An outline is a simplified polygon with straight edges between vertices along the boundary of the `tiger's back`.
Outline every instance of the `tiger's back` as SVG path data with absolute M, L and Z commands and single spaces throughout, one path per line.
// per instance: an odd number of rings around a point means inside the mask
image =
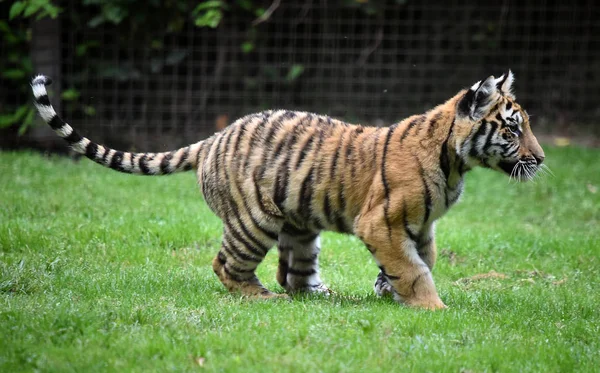
M 216 134 L 207 150 L 206 158 L 198 172 L 204 195 L 208 204 L 219 217 L 224 218 L 233 206 L 242 213 L 259 215 L 263 218 L 291 224 L 301 229 L 316 230 L 328 230 L 352 234 L 354 217 L 358 214 L 367 186 L 372 180 L 375 173 L 375 158 L 368 156 L 377 151 L 376 134 L 386 130 L 353 125 L 317 114 L 280 110 L 253 114 L 240 119 L 223 132 Z

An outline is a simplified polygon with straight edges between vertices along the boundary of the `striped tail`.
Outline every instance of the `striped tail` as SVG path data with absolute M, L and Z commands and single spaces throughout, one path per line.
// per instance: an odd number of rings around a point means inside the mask
M 35 105 L 43 120 L 54 130 L 57 135 L 66 140 L 72 149 L 76 152 L 83 155 L 97 163 L 115 170 L 126 173 L 148 175 L 163 175 L 197 168 L 203 148 L 204 140 L 174 151 L 158 153 L 134 153 L 115 150 L 95 143 L 80 134 L 58 116 L 51 104 L 45 86 L 51 84 L 51 79 L 42 75 L 38 75 L 32 80 L 31 85 L 35 100 Z

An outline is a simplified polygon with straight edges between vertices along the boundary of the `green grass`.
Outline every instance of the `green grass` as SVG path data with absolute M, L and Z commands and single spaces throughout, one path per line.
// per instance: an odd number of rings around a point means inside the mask
M 192 173 L 153 178 L 122 175 L 84 160 L 77 164 L 65 158 L 47 158 L 27 153 L 0 153 L 0 371 L 232 371 L 342 371 L 521 372 L 597 371 L 600 360 L 600 151 L 574 148 L 547 149 L 547 163 L 556 175 L 526 184 L 509 184 L 506 176 L 482 169 L 469 173 L 464 198 L 437 225 L 437 242 L 441 254 L 433 275 L 441 297 L 450 308 L 441 312 L 418 311 L 373 296 L 372 285 L 378 270 L 366 249 L 353 237 L 325 233 L 321 260 L 323 279 L 337 295 L 296 298 L 291 301 L 251 301 L 227 293 L 211 270 L 211 261 L 218 249 L 221 225 L 203 202 Z M 274 249 L 259 268 L 259 276 L 270 289 L 282 292 L 275 280 L 276 256 Z M 472 276 L 493 271 L 507 276 L 467 280 Z

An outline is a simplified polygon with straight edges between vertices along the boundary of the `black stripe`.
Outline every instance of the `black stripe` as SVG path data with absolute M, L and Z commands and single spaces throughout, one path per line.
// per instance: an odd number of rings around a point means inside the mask
M 250 207 L 247 199 L 243 197 L 243 204 L 246 212 L 249 217 L 254 227 L 262 232 L 268 237 L 276 241 L 278 237 L 278 233 L 277 232 L 273 232 L 268 230 L 262 226 L 260 224 L 257 220 L 252 213 L 252 209 Z
M 391 280 L 397 280 L 401 278 L 398 276 L 389 275 L 385 270 L 385 268 L 381 265 L 379 266 L 378 266 L 381 272 L 386 279 Z
M 339 139 L 335 149 L 334 148 L 334 153 L 331 165 L 330 172 L 330 178 L 334 180 L 336 169 L 336 167 L 339 156 L 340 151 L 339 150 L 342 144 L 344 136 L 345 136 L 346 132 L 343 132 Z
M 511 157 L 517 153 L 519 149 L 518 145 L 517 147 L 516 145 L 513 150 L 508 150 L 508 148 L 506 152 L 503 152 L 502 156 L 506 158 Z
M 325 162 L 326 157 L 317 157 L 313 160 L 313 164 L 316 163 L 318 164 L 317 169 L 315 180 L 315 184 L 318 185 L 321 179 L 323 166 Z M 319 155 L 323 143 L 325 138 L 326 130 L 319 126 L 318 130 L 319 134 L 319 139 L 314 150 L 314 154 Z M 319 121 L 323 118 L 319 117 Z
M 262 252 L 256 252 L 257 255 L 265 255 L 269 249 L 269 247 L 265 247 L 263 243 L 258 240 L 247 228 L 242 220 L 239 211 L 233 203 L 230 209 L 234 214 L 235 218 L 236 218 L 243 233 L 247 238 L 259 248 L 262 249 Z
M 282 115 L 282 119 L 292 119 L 296 117 L 296 112 L 292 111 L 287 111 Z
M 315 253 L 311 255 L 311 257 L 304 258 L 300 258 L 294 257 L 292 261 L 297 262 L 305 264 L 311 264 L 315 263 L 318 257 L 318 253 Z
M 218 180 L 220 180 L 220 176 L 221 168 L 219 165 L 219 161 L 220 151 L 221 144 L 224 138 L 224 133 L 220 132 L 217 136 L 218 140 L 212 144 L 210 150 L 209 148 L 209 153 L 213 152 L 213 145 L 214 147 L 213 167 L 212 169 L 215 174 L 215 178 L 216 182 L 211 185 L 207 184 L 205 175 L 203 175 L 202 192 L 205 198 L 212 200 L 214 199 L 215 194 L 220 195 L 223 193 L 218 186 Z M 206 168 L 202 170 L 207 171 Z
M 51 104 L 49 98 L 47 94 L 45 94 L 36 99 L 36 101 L 40 104 L 46 106 L 51 106 Z
M 304 219 L 308 220 L 312 214 L 312 200 L 314 172 L 314 167 L 311 167 L 310 171 L 303 181 L 301 185 L 301 190 L 299 195 L 298 206 L 298 212 Z
M 89 159 L 95 160 L 96 154 L 98 149 L 98 145 L 95 143 L 91 142 L 90 141 L 86 147 L 85 154 Z
M 497 88 L 501 90 L 501 87 L 507 79 L 508 78 L 508 74 L 504 74 L 503 79 L 496 84 Z
M 161 175 L 162 174 L 168 174 L 172 172 L 169 170 L 169 166 L 174 154 L 172 153 L 174 152 L 170 152 L 166 154 L 165 155 L 161 161 L 160 166 Z
M 507 125 L 506 120 L 502 117 L 503 116 L 499 113 L 498 112 L 495 118 L 501 123 L 501 125 L 505 126 Z
M 254 145 L 255 142 L 265 130 L 265 125 L 269 125 L 269 120 L 273 112 L 271 111 L 261 112 L 262 118 L 262 122 L 258 123 L 256 127 L 250 135 L 248 146 L 248 150 L 244 159 L 243 170 L 249 170 L 249 163 L 254 153 L 255 148 Z M 269 144 L 264 144 L 264 146 L 258 147 L 264 152 L 268 145 Z
M 264 143 L 261 163 L 262 167 L 259 177 L 262 178 L 267 168 L 267 164 L 270 163 L 271 158 L 275 157 L 279 154 L 278 151 L 280 151 L 279 146 L 282 146 L 286 139 L 285 135 L 278 144 L 271 144 L 276 133 L 283 125 L 281 121 L 285 114 L 285 113 L 271 122 L 272 123 L 264 138 Z
M 317 273 L 316 269 L 313 268 L 305 270 L 294 269 L 293 267 L 289 267 L 288 269 L 288 273 L 295 276 L 300 276 L 307 277 L 313 275 Z
M 223 268 L 225 272 L 229 277 L 231 279 L 237 282 L 243 282 L 248 280 L 254 276 L 246 276 L 242 277 L 239 272 L 234 272 L 235 269 L 231 268 L 233 269 L 228 268 L 228 265 L 224 265 Z
M 353 139 L 357 136 L 357 133 L 353 130 L 352 129 L 346 145 L 345 158 L 345 163 L 343 167 L 345 169 L 349 168 L 345 165 L 350 164 L 351 177 L 353 180 L 355 176 L 355 172 L 353 158 L 353 149 L 354 143 Z M 341 183 L 343 185 L 344 178 L 344 174 L 342 174 Z
M 431 212 L 432 206 L 432 199 L 431 192 L 427 183 L 425 175 L 425 172 L 421 164 L 419 163 L 420 167 L 420 171 L 421 177 L 423 183 L 424 191 L 424 197 L 425 211 L 423 223 L 424 225 L 428 220 Z M 418 162 L 418 161 L 415 156 L 415 161 Z
M 492 144 L 490 144 L 493 134 L 496 132 L 497 128 L 497 124 L 493 122 L 490 122 L 490 129 L 483 146 L 482 151 L 483 154 L 487 154 L 487 150 L 490 146 Z
M 200 158 L 202 155 L 204 151 L 208 141 L 204 140 L 205 141 L 202 141 L 198 150 L 198 152 L 196 156 L 196 163 L 199 170 L 202 165 L 200 163 Z
M 65 123 L 56 113 L 48 122 L 49 126 L 54 130 L 60 129 Z
M 78 132 L 73 129 L 72 128 L 72 132 L 68 136 L 64 138 L 69 144 L 73 144 L 77 143 L 83 139 L 83 138 Z
M 231 263 L 226 263 L 226 266 L 230 269 L 234 271 L 239 274 L 250 273 L 254 273 L 254 270 L 256 269 L 249 269 L 241 268 L 237 266 L 230 262 Z
M 279 257 L 278 266 L 279 271 L 282 277 L 282 281 L 281 285 L 284 286 L 287 284 L 287 276 L 289 268 L 289 264 L 287 260 L 281 257 Z
M 274 202 L 280 209 L 284 210 L 283 205 L 284 202 L 287 198 L 287 192 L 289 180 L 289 165 L 293 151 L 292 150 L 298 136 L 298 130 L 301 126 L 297 125 L 287 137 L 286 146 L 286 154 L 284 159 L 277 170 L 277 176 L 275 186 Z
M 265 252 L 259 250 L 251 245 L 242 235 L 231 223 L 229 218 L 226 218 L 226 222 L 229 231 L 232 236 L 247 250 L 253 254 L 258 258 L 264 258 Z M 263 259 L 259 260 L 260 261 Z
M 235 249 L 235 246 L 232 246 L 231 248 L 224 243 L 222 243 L 222 246 L 225 251 L 233 258 L 237 261 L 241 263 L 246 262 L 260 263 L 262 260 L 262 258 L 257 258 L 248 254 Z
M 111 149 L 107 147 L 105 147 L 104 152 L 101 158 L 101 163 L 104 165 L 106 165 L 107 157 L 110 152 Z
M 396 126 L 390 127 L 384 143 L 384 146 L 382 155 L 381 174 L 382 182 L 384 189 L 384 199 L 385 197 L 384 206 L 384 216 L 388 233 L 388 236 L 391 241 L 392 235 L 392 230 L 391 223 L 389 215 L 390 191 L 389 185 L 387 181 L 385 169 L 387 156 L 388 146 Z
M 346 231 L 344 222 L 341 222 L 342 217 L 345 213 L 346 205 L 345 192 L 344 188 L 345 182 L 345 174 L 346 164 L 347 158 L 340 159 L 341 163 L 339 168 L 341 172 L 339 172 L 339 179 L 336 183 L 338 186 L 338 208 L 336 209 L 337 221 L 337 225 L 339 230 L 343 232 Z M 348 146 L 350 140 L 351 134 L 347 130 L 342 136 L 340 146 L 338 153 L 342 152 L 344 145 Z M 348 142 L 344 141 L 346 137 Z M 348 133 L 348 136 L 345 134 Z
M 412 284 L 411 287 L 413 294 L 416 294 L 415 288 L 414 288 L 418 280 L 423 276 L 427 274 L 428 273 L 421 273 L 414 279 Z
M 420 242 L 417 246 L 417 252 L 421 258 L 424 253 L 423 250 L 424 249 L 431 244 L 432 240 L 431 238 L 430 238 L 423 242 Z
M 324 203 L 324 214 L 327 220 L 330 224 L 334 222 L 331 219 L 331 206 L 328 193 L 325 194 Z
M 433 136 L 434 132 L 437 127 L 437 122 L 441 119 L 442 115 L 442 110 L 438 111 L 430 121 L 427 133 L 427 137 L 429 138 L 433 138 Z
M 185 148 L 183 153 L 181 157 L 175 167 L 175 170 L 179 170 L 185 161 L 186 162 L 187 162 L 190 150 L 190 148 L 189 146 Z
M 471 145 L 469 152 L 469 155 L 474 158 L 479 156 L 480 155 L 480 151 L 477 147 L 477 140 L 485 134 L 488 126 L 487 127 L 488 123 L 486 120 L 482 121 L 479 127 L 473 136 L 470 141 Z
M 121 172 L 130 173 L 131 171 L 125 168 L 123 164 L 124 152 L 120 151 L 116 151 L 113 156 L 109 166 L 111 168 Z
M 342 214 L 335 214 L 335 223 L 337 231 L 341 233 L 351 233 L 352 230 L 347 226 L 345 218 Z
M 312 147 L 313 144 L 315 139 L 314 132 L 313 132 L 300 151 L 295 167 L 296 170 L 298 170 L 307 154 L 308 150 Z
M 296 236 L 295 238 L 298 243 L 304 245 L 306 245 L 315 241 L 319 235 L 318 233 L 308 232 L 304 234 L 309 234 L 306 236 Z
M 408 124 L 401 136 L 400 141 L 401 142 L 407 137 L 411 129 L 418 124 L 422 123 L 425 119 L 425 115 L 421 115 L 416 118 L 415 118 L 410 122 Z
M 220 250 L 218 253 L 217 257 L 220 264 L 222 265 L 226 263 L 227 259 L 226 255 Z
M 417 242 L 417 235 L 413 232 L 410 230 L 408 221 L 407 212 L 407 207 L 406 202 L 407 201 L 403 200 L 402 213 L 403 222 L 405 231 L 409 239 L 415 242 Z
M 235 139 L 231 148 L 232 152 L 233 162 L 229 165 L 237 170 L 242 159 L 242 156 L 236 156 L 236 154 L 240 140 L 247 132 L 247 127 L 246 129 L 247 124 L 257 116 L 256 114 L 252 115 L 249 115 L 244 122 L 240 123 L 237 128 L 237 132 L 235 136 Z
M 253 172 L 253 183 L 258 204 L 259 207 L 262 213 L 268 216 L 273 214 L 269 212 L 263 202 L 263 197 L 261 192 L 259 189 L 259 184 L 257 178 L 257 172 Z
M 151 173 L 151 171 L 149 167 L 148 168 L 147 160 L 148 154 L 143 154 L 138 161 L 138 165 L 143 174 L 150 175 Z

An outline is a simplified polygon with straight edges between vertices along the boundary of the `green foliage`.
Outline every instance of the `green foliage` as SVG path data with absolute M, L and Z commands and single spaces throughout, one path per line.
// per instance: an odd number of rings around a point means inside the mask
M 80 95 L 79 91 L 74 88 L 68 88 L 61 93 L 61 98 L 66 101 L 74 101 L 78 99 Z
M 193 172 L 164 177 L 144 178 L 114 172 L 85 159 L 77 163 L 64 158 L 49 158 L 27 153 L 0 153 L 0 272 L 0 372 L 36 371 L 112 371 L 317 372 L 595 372 L 600 360 L 600 191 L 599 149 L 548 148 L 546 161 L 556 175 L 525 184 L 509 184 L 506 176 L 481 168 L 467 174 L 465 196 L 436 226 L 436 241 L 440 255 L 433 274 L 441 297 L 450 309 L 439 312 L 416 311 L 374 296 L 372 286 L 378 269 L 360 240 L 347 235 L 323 234 L 320 259 L 323 279 L 335 293 L 328 297 L 298 296 L 289 301 L 255 301 L 228 294 L 212 271 L 211 262 L 218 250 L 223 226 L 201 199 Z M 272 249 L 258 269 L 258 277 L 273 291 L 283 292 L 275 280 L 278 250 Z M 472 276 L 493 270 L 506 276 L 476 279 Z
M 0 75 L 3 81 L 10 85 L 4 89 L 9 89 L 14 90 L 15 94 L 19 94 L 26 95 L 30 86 L 22 84 L 25 81 L 32 75 L 32 65 L 28 54 L 29 50 L 28 45 L 31 38 L 31 33 L 28 28 L 18 27 L 14 27 L 6 21 L 0 19 L 0 34 L 2 38 L 6 43 L 7 54 L 0 59 Z M 5 128 L 15 125 L 19 126 L 18 134 L 23 134 L 33 123 L 35 116 L 35 112 L 33 108 L 28 102 L 19 106 L 1 105 L 2 109 L 0 113 L 0 128 Z M 14 12 L 11 6 L 11 16 L 15 17 L 19 15 L 17 11 L 25 13 L 28 8 L 22 9 L 18 7 Z M 36 14 L 28 12 L 26 14 Z
M 216 28 L 219 24 L 223 16 L 223 11 L 227 9 L 226 3 L 222 1 L 216 0 L 212 0 L 210 1 L 205 1 L 197 5 L 192 12 L 192 16 L 194 19 L 194 24 L 199 27 L 207 27 Z
M 296 79 L 300 77 L 304 70 L 304 66 L 299 64 L 296 64 L 292 65 L 285 79 L 289 82 L 295 81 Z
M 21 1 L 15 1 L 12 5 L 9 11 L 9 19 L 11 20 L 18 17 L 39 19 L 47 17 L 56 18 L 62 9 L 54 4 L 49 0 L 23 0 Z

